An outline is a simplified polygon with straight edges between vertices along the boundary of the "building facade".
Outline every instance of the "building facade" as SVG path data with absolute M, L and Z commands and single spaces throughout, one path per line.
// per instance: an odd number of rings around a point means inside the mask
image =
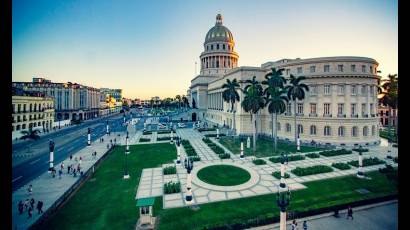
M 389 109 L 388 107 L 383 105 L 379 105 L 378 109 L 380 122 L 380 125 L 384 127 L 388 127 L 389 123 L 388 124 L 389 114 Z M 390 117 L 391 121 L 391 125 L 392 127 L 396 127 L 397 123 L 397 109 L 390 109 L 391 113 Z
M 43 132 L 47 130 L 51 130 L 54 120 L 54 99 L 43 95 L 12 95 L 12 134 L 13 138 L 20 137 L 22 130 L 37 129 Z
M 33 78 L 33 82 L 13 82 L 11 86 L 27 91 L 41 92 L 50 97 L 54 98 L 55 118 L 57 120 L 71 120 L 76 119 L 85 120 L 97 117 L 98 115 L 100 94 L 99 89 L 69 82 L 67 83 L 54 83 L 49 80 L 38 78 Z
M 310 90 L 303 101 L 297 101 L 296 111 L 294 111 L 293 102 L 288 103 L 286 114 L 278 116 L 277 130 L 279 138 L 293 140 L 295 131 L 293 116 L 296 112 L 297 118 L 298 133 L 302 142 L 313 142 L 337 145 L 350 145 L 359 144 L 370 145 L 379 143 L 378 127 L 379 125 L 377 91 L 377 81 L 380 77 L 377 73 L 378 64 L 373 58 L 347 56 L 300 59 L 300 58 L 266 62 L 259 67 L 237 66 L 239 56 L 234 51 L 234 42 L 232 34 L 226 27 L 222 27 L 222 17 L 217 15 L 215 26 L 210 29 L 205 38 L 204 51 L 200 56 L 202 62 L 200 75 L 194 77 L 188 90 L 190 106 L 197 108 L 195 117 L 202 118 L 231 128 L 233 124 L 233 114 L 235 114 L 237 133 L 249 135 L 252 133 L 251 116 L 242 109 L 239 102 L 234 105 L 235 113 L 230 112 L 230 105 L 222 100 L 222 86 L 228 79 L 232 80 L 236 78 L 243 90 L 245 81 L 255 76 L 258 82 L 265 80 L 264 76 L 273 68 L 283 69 L 283 76 L 289 80 L 290 74 L 297 76 L 307 76 L 303 82 L 309 86 Z M 271 116 L 265 107 L 257 117 L 257 129 L 259 134 L 270 136 L 272 131 Z M 244 96 L 242 92 L 238 90 L 241 100 Z

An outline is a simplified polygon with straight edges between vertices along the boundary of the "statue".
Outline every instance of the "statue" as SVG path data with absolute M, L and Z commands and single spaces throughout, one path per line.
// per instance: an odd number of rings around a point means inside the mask
M 195 109 L 196 109 L 196 103 L 194 98 L 192 101 L 192 108 Z
M 55 143 L 54 142 L 52 139 L 50 139 L 49 144 L 49 148 L 50 152 L 54 152 Z

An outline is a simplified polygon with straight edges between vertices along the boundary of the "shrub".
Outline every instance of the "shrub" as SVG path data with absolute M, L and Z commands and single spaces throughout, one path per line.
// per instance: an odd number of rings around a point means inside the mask
M 255 165 L 262 165 L 266 164 L 266 161 L 262 159 L 256 159 L 252 161 Z
M 207 145 L 210 148 L 217 154 L 219 155 L 220 154 L 225 154 L 225 150 L 211 141 L 209 138 L 203 138 L 203 140 Z
M 152 140 L 149 138 L 140 138 L 139 142 L 149 142 Z
M 157 141 L 162 141 L 169 140 L 172 138 L 170 137 L 157 137 Z
M 199 132 L 210 131 L 216 131 L 216 128 L 199 128 L 198 130 Z
M 200 161 L 200 157 L 196 155 L 197 156 L 190 156 L 189 159 L 193 159 L 191 160 L 195 162 L 196 161 Z
M 218 135 L 216 134 L 206 134 L 205 137 L 215 137 Z M 220 136 L 225 136 L 225 134 L 220 133 L 219 136 L 222 137 Z
M 305 158 L 305 156 L 303 155 L 290 155 L 292 156 L 288 156 L 288 161 L 293 161 L 304 160 Z M 281 159 L 281 157 L 272 157 L 268 159 L 270 160 L 270 161 L 274 163 L 279 163 Z
M 349 164 L 340 162 L 341 163 L 334 163 L 333 162 L 332 167 L 336 168 L 340 170 L 347 170 L 351 168 L 351 166 Z
M 304 176 L 317 174 L 330 172 L 334 171 L 333 168 L 330 167 L 325 165 L 314 165 L 316 166 L 312 166 L 304 168 L 298 167 L 290 171 L 294 174 L 298 176 Z
M 172 132 L 169 130 L 160 130 L 162 131 L 157 131 L 157 134 L 168 134 Z
M 218 154 L 219 158 L 222 159 L 229 159 L 230 158 L 230 154 L 228 153 L 224 153 L 222 154 Z
M 354 148 L 356 149 L 352 149 L 353 151 L 358 152 L 367 152 L 370 150 L 368 148 L 364 148 L 360 149 L 358 148 Z
M 379 172 L 382 173 L 390 173 L 394 171 L 394 168 L 390 165 L 386 165 L 385 168 L 379 168 Z
M 205 138 L 202 139 L 204 142 L 208 144 L 209 143 L 213 143 L 210 139 L 205 137 Z
M 311 153 L 304 155 L 310 158 L 319 158 L 320 156 L 320 154 L 314 153 Z
M 339 150 L 331 150 L 319 152 L 319 154 L 324 156 L 329 157 L 341 155 L 352 154 L 352 151 L 350 151 L 345 149 L 341 149 Z
M 382 164 L 386 163 L 385 162 L 385 161 L 378 159 L 380 158 L 374 157 L 370 157 L 372 158 L 364 158 L 363 161 L 363 167 L 375 165 Z M 358 160 L 355 160 L 347 162 L 349 164 L 355 167 L 359 167 L 359 165 Z
M 165 175 L 176 174 L 176 167 L 174 166 L 169 166 L 164 168 L 163 169 L 163 174 Z
M 152 131 L 144 131 L 143 134 L 144 135 L 152 134 Z
M 164 184 L 164 193 L 166 194 L 179 193 L 181 190 L 180 186 L 180 182 L 177 182 L 175 183 L 171 181 L 169 182 Z
M 280 171 L 276 171 L 272 173 L 272 177 L 273 176 L 278 179 L 282 178 L 281 177 L 281 175 Z M 290 178 L 290 174 L 286 173 L 285 172 L 284 178 Z

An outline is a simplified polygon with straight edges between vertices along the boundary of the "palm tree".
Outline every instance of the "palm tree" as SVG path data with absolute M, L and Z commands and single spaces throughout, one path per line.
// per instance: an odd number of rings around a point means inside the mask
M 222 94 L 223 100 L 228 103 L 231 103 L 231 111 L 233 114 L 233 125 L 232 129 L 235 136 L 236 131 L 235 112 L 237 111 L 234 111 L 234 104 L 238 101 L 240 100 L 239 94 L 238 94 L 237 90 L 240 89 L 240 86 L 236 78 L 232 80 L 234 81 L 230 81 L 230 79 L 227 79 L 227 82 L 222 85 L 223 86 L 221 87 L 225 89 Z
M 305 84 L 300 82 L 306 79 L 306 77 L 305 76 L 301 76 L 295 77 L 294 75 L 290 74 L 290 85 L 286 86 L 285 88 L 287 92 L 287 95 L 290 100 L 293 100 L 294 106 L 294 116 L 295 136 L 295 145 L 297 145 L 298 129 L 296 121 L 296 101 L 298 100 L 302 101 L 305 97 L 305 91 L 309 91 L 309 87 Z
M 184 94 L 181 99 L 183 104 L 185 108 L 185 110 L 188 106 L 188 99 Z
M 178 102 L 178 109 L 180 109 L 181 96 L 180 95 L 176 95 L 175 98 Z
M 282 69 L 277 70 L 273 67 L 271 72 L 265 75 L 265 80 L 261 83 L 268 86 L 264 91 L 265 98 L 266 104 L 268 107 L 268 111 L 271 115 L 272 129 L 272 136 L 274 139 L 274 150 L 276 153 L 277 147 L 277 118 L 278 114 L 283 114 L 286 110 L 286 105 L 288 101 L 286 94 L 286 90 L 283 89 L 286 83 L 286 79 L 282 75 Z M 275 124 L 273 121 L 273 114 L 275 114 Z
M 32 128 L 29 128 L 29 130 L 25 130 L 21 131 L 22 132 L 20 133 L 24 135 L 19 138 L 23 140 L 28 139 L 36 140 L 40 139 L 40 138 L 39 134 L 38 136 L 39 130 L 32 130 Z
M 390 135 L 391 131 L 392 109 L 397 109 L 398 101 L 398 79 L 397 74 L 392 74 L 394 75 L 389 74 L 387 78 L 382 80 L 380 85 L 382 98 L 381 96 L 380 101 L 380 102 L 388 107 L 389 112 L 388 123 L 388 139 L 393 140 L 392 136 Z M 396 114 L 396 122 L 395 126 L 396 136 L 397 137 L 397 129 L 398 117 Z M 396 137 L 396 143 L 398 140 Z
M 241 105 L 245 112 L 249 112 L 251 116 L 251 120 L 253 129 L 253 150 L 255 153 L 256 149 L 256 115 L 260 110 L 264 108 L 265 105 L 263 95 L 263 90 L 261 84 L 257 81 L 256 80 L 256 76 L 253 76 L 252 80 L 246 80 L 245 83 L 249 84 L 245 86 L 244 90 L 243 90 L 245 95 L 243 101 L 242 99 Z

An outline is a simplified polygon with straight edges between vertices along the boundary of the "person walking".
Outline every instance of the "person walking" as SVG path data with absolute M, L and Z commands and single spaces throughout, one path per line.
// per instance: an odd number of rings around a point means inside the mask
M 20 216 L 22 214 L 24 210 L 24 206 L 22 201 L 20 200 L 18 204 L 18 209 Z
M 64 170 L 64 162 L 62 162 L 61 165 L 61 170 Z
M 24 203 L 24 210 L 28 210 L 29 204 L 30 202 L 28 198 L 27 198 Z
M 28 218 L 29 220 L 32 216 L 32 213 L 33 209 L 30 207 L 28 210 Z
M 68 165 L 67 170 L 67 174 L 70 174 L 70 169 L 71 169 L 70 165 Z
M 296 220 L 293 220 L 291 227 L 292 230 L 297 230 L 297 225 Z
M 32 189 L 32 185 L 30 184 L 27 191 L 28 191 L 28 195 L 31 195 L 33 190 Z
M 353 211 L 351 207 L 349 205 L 348 207 L 347 214 L 347 218 L 346 218 L 347 220 L 350 216 L 353 221 Z
M 307 230 L 308 229 L 307 225 L 307 221 L 305 221 L 307 220 L 303 221 L 303 230 Z
M 59 173 L 59 179 L 63 178 L 61 177 L 62 175 L 62 170 L 60 168 Z
M 38 214 L 44 213 L 43 212 L 42 208 L 43 206 L 43 202 L 42 201 L 38 201 L 37 206 Z
M 31 197 L 30 203 L 30 207 L 33 209 L 34 208 L 35 200 L 32 198 Z
M 73 157 L 71 153 L 70 155 L 70 160 L 71 162 Z

